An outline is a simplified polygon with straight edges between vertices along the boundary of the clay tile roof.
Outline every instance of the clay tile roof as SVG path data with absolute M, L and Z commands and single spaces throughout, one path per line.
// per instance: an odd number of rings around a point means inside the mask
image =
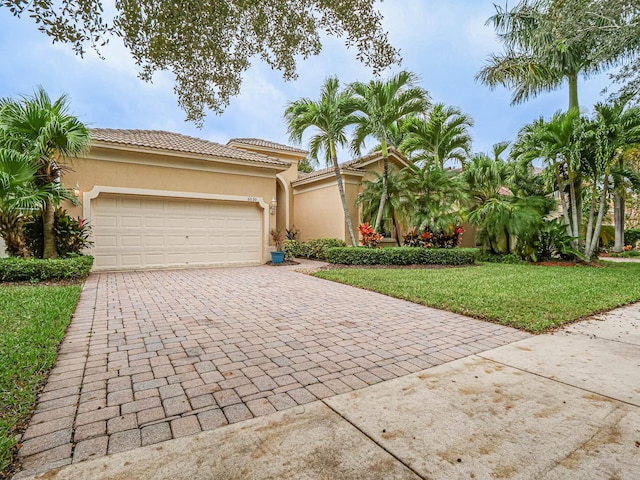
M 279 150 L 289 151 L 306 155 L 308 151 L 300 149 L 287 145 L 277 143 L 265 140 L 254 138 L 231 138 L 227 144 L 238 143 L 247 145 L 251 145 L 274 149 Z
M 340 164 L 340 168 L 342 172 L 363 172 L 360 165 L 376 158 L 381 158 L 381 152 L 377 151 L 369 154 Z M 307 174 L 300 174 L 294 183 L 300 181 L 321 176 L 333 171 L 333 167 L 329 167 L 327 168 L 311 172 Z M 396 154 L 400 154 L 397 150 L 390 146 L 389 150 L 389 154 L 395 153 Z
M 112 129 L 92 128 L 90 137 L 93 141 L 158 149 L 189 153 L 208 156 L 220 157 L 252 162 L 285 166 L 290 164 L 268 156 L 245 151 L 226 146 L 206 140 L 171 132 L 156 130 L 134 130 Z

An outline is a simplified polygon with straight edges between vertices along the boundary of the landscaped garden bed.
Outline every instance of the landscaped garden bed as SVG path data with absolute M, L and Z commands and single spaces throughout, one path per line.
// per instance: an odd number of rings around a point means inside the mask
M 588 316 L 640 300 L 640 264 L 608 264 L 597 269 L 587 265 L 578 265 L 574 268 L 558 266 L 511 265 L 486 263 L 470 268 L 410 269 L 369 269 L 363 268 L 333 269 L 314 272 L 315 276 L 363 288 L 421 304 L 511 326 L 535 333 L 543 332 Z

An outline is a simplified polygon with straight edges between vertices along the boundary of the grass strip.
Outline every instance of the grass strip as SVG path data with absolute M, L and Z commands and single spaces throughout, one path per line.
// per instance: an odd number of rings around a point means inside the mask
M 62 339 L 78 300 L 81 288 L 78 284 L 68 286 L 0 286 L 0 472 L 4 472 L 11 463 L 17 441 L 16 436 L 21 430 L 35 405 L 38 393 L 56 359 L 58 346 Z
M 351 285 L 436 308 L 450 311 L 511 326 L 534 333 L 539 333 L 589 315 L 605 311 L 640 300 L 640 264 L 605 264 L 601 267 L 583 266 L 565 267 L 549 266 L 494 264 L 487 263 L 472 267 L 445 269 L 346 269 L 319 271 L 315 276 Z

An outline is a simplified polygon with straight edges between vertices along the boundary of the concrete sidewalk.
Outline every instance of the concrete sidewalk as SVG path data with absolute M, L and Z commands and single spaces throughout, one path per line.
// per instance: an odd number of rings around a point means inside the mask
M 523 479 L 603 479 L 634 480 L 640 477 L 640 305 L 636 304 L 575 325 L 555 334 L 537 336 L 373 386 L 196 435 L 64 467 L 30 478 L 63 479 L 363 479 L 479 479 L 500 478 Z

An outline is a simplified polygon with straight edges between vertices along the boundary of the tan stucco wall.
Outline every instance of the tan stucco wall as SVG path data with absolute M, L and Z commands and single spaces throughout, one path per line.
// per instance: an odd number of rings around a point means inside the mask
M 212 193 L 263 198 L 266 204 L 276 195 L 275 170 L 256 168 L 242 165 L 218 164 L 214 162 L 122 151 L 110 151 L 106 149 L 94 149 L 88 158 L 80 158 L 68 163 L 70 170 L 64 173 L 62 180 L 65 186 L 71 188 L 77 181 L 82 193 L 90 191 L 95 185 L 182 192 Z M 79 206 L 68 209 L 76 215 L 80 215 L 82 210 Z
M 316 238 L 332 238 L 345 239 L 344 218 L 338 188 L 334 179 L 329 179 L 319 183 L 315 183 L 310 189 L 296 189 L 294 196 L 295 206 L 294 224 L 300 231 L 300 240 L 306 240 Z
M 287 222 L 291 228 L 295 225 L 294 216 L 295 204 L 293 196 L 293 188 L 291 188 L 291 183 L 298 178 L 298 162 L 306 156 L 300 153 L 273 149 L 259 146 L 242 144 L 231 144 L 232 147 L 251 152 L 269 156 L 291 164 L 291 166 L 286 170 L 279 172 L 279 176 L 283 179 L 288 188 L 288 192 L 284 193 L 282 197 L 278 199 L 278 224 L 285 226 Z M 281 198 L 286 198 L 289 208 L 289 215 L 288 222 L 281 217 L 286 214 L 286 209 L 280 209 Z
M 301 185 L 294 188 L 295 210 L 294 223 L 300 231 L 301 241 L 315 238 L 337 238 L 345 241 L 350 244 L 349 236 L 346 224 L 338 187 L 336 183 L 335 177 L 331 176 L 307 185 Z M 357 227 L 359 222 L 358 215 L 358 209 L 355 204 L 360 188 L 360 176 L 351 176 L 342 174 L 347 202 L 350 207 L 350 213 L 354 229 L 354 234 L 358 239 Z
M 329 176 L 313 182 L 294 186 L 294 200 L 296 211 L 294 218 L 294 222 L 301 231 L 301 240 L 330 237 L 342 239 L 350 244 L 349 236 L 340 199 L 339 193 L 334 176 Z M 343 172 L 343 176 L 346 197 L 356 242 L 360 241 L 358 227 L 360 220 L 360 210 L 356 205 L 357 198 L 362 191 L 362 180 L 375 180 L 376 176 L 372 172 L 382 173 L 384 166 L 382 159 L 363 166 L 362 170 L 366 175 L 353 175 Z M 390 164 L 398 171 L 405 166 L 397 159 L 390 156 Z
M 276 196 L 276 181 L 277 168 L 267 168 L 235 164 L 231 162 L 184 158 L 139 152 L 94 148 L 86 158 L 75 159 L 68 163 L 70 170 L 63 175 L 62 181 L 67 188 L 71 188 L 77 182 L 82 192 L 90 192 L 95 186 L 129 188 L 159 191 L 170 191 L 237 196 L 249 199 L 260 199 L 267 204 Z M 72 216 L 83 216 L 83 205 L 75 206 L 68 204 L 64 206 Z M 267 235 L 269 229 L 276 227 L 276 215 L 268 215 L 269 223 L 262 235 Z

